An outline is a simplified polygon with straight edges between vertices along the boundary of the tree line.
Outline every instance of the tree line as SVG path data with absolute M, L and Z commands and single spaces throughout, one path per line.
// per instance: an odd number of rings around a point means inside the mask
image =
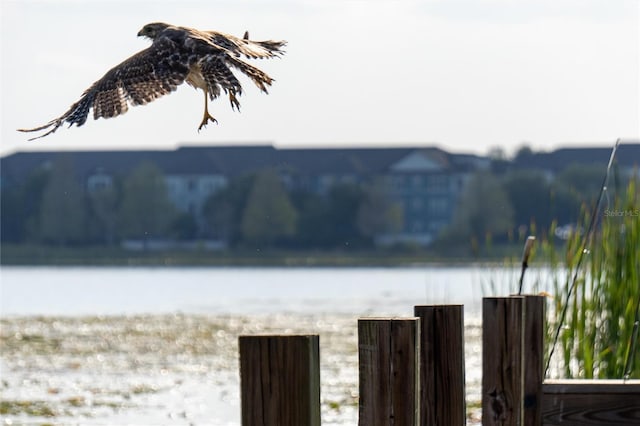
M 190 212 L 181 212 L 170 202 L 163 172 L 152 162 L 142 162 L 126 176 L 115 176 L 111 184 L 87 190 L 75 176 L 73 164 L 68 157 L 60 156 L 49 167 L 36 170 L 20 185 L 3 188 L 1 232 L 2 243 L 31 243 L 63 246 L 114 245 L 124 240 L 178 240 L 217 239 L 225 241 L 231 247 L 256 246 L 302 248 L 334 248 L 345 244 L 354 247 L 371 247 L 375 233 L 397 230 L 401 223 L 396 206 L 388 202 L 375 185 L 337 184 L 324 196 L 302 191 L 287 191 L 275 170 L 265 169 L 230 181 L 227 186 L 206 199 L 200 219 Z
M 477 253 L 486 245 L 521 241 L 528 235 L 550 237 L 549 241 L 566 239 L 574 230 L 579 230 L 580 223 L 591 214 L 602 187 L 605 171 L 603 166 L 574 163 L 568 165 L 553 177 L 541 170 L 529 169 L 521 170 L 509 168 L 507 161 L 494 161 L 490 170 L 476 172 L 470 179 L 461 197 L 452 222 L 436 241 L 438 249 L 459 248 L 464 245 L 471 249 L 471 253 Z M 619 173 L 618 167 L 614 166 L 612 173 L 605 185 L 603 207 L 614 205 L 618 197 L 625 196 L 631 178 L 638 180 L 637 170 L 632 176 Z
M 33 243 L 63 246 L 115 245 L 126 239 L 142 240 L 165 239 L 178 240 L 215 239 L 225 241 L 231 248 L 254 247 L 302 248 L 306 249 L 369 248 L 374 247 L 376 235 L 402 230 L 403 209 L 386 194 L 383 182 L 336 184 L 326 194 L 286 189 L 276 171 L 268 169 L 234 179 L 205 201 L 200 219 L 189 213 L 181 212 L 170 202 L 164 177 L 161 170 L 152 162 L 141 163 L 126 176 L 116 176 L 111 184 L 88 191 L 75 176 L 73 164 L 68 157 L 59 156 L 48 169 L 37 169 L 21 185 L 4 188 L 2 192 L 1 238 L 3 243 Z M 553 179 L 548 179 L 542 171 L 493 168 L 471 176 L 461 196 L 450 225 L 439 236 L 438 243 L 445 247 L 466 244 L 471 240 L 506 239 L 534 223 L 543 230 L 555 222 L 563 224 L 577 222 L 581 203 L 596 196 L 601 183 L 603 170 L 576 164 L 568 167 Z

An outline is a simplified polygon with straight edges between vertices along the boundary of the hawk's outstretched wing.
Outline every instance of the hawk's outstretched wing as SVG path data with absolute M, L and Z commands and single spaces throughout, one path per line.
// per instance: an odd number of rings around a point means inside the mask
M 270 58 L 283 54 L 281 49 L 286 43 L 282 41 L 250 41 L 247 34 L 241 38 L 213 31 L 203 31 L 161 23 L 152 23 L 145 26 L 139 34 L 150 38 L 154 41 L 150 47 L 132 56 L 110 70 L 83 93 L 80 99 L 61 116 L 42 126 L 30 129 L 17 129 L 26 132 L 49 129 L 46 133 L 30 140 L 46 136 L 54 132 L 66 122 L 71 125 L 82 126 L 86 121 L 91 108 L 95 119 L 111 118 L 125 113 L 130 105 L 143 105 L 172 92 L 185 81 L 194 87 L 202 89 L 205 94 L 205 109 L 201 129 L 208 121 L 215 120 L 208 112 L 206 98 L 215 99 L 223 91 L 228 94 L 232 107 L 238 110 L 240 105 L 236 97 L 242 93 L 242 87 L 230 68 L 235 68 L 248 76 L 264 93 L 273 80 L 264 72 L 240 59 L 241 55 L 250 58 Z
M 148 48 L 132 56 L 110 70 L 83 93 L 80 99 L 75 103 L 61 116 L 40 127 L 29 129 L 18 129 L 27 132 L 36 131 L 51 128 L 45 133 L 30 140 L 46 136 L 54 132 L 66 122 L 71 125 L 82 126 L 86 121 L 92 107 L 94 119 L 114 117 L 126 113 L 129 105 L 143 105 L 172 92 L 184 81 L 189 71 L 186 55 L 178 53 L 170 39 L 159 39 Z

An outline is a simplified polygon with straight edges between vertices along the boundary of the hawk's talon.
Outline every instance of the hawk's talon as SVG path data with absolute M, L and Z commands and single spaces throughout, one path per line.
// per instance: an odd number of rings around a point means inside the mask
M 218 122 L 217 121 L 213 116 L 211 116 L 208 110 L 208 101 L 207 92 L 203 90 L 204 94 L 205 105 L 202 122 L 198 128 L 198 133 L 204 127 L 206 127 L 207 123 L 211 120 L 214 124 Z
M 218 120 L 214 118 L 214 117 L 207 113 L 206 113 L 199 127 L 198 126 L 198 131 L 199 133 L 201 129 L 207 125 L 209 121 L 210 121 L 215 124 L 219 123 L 218 122 Z

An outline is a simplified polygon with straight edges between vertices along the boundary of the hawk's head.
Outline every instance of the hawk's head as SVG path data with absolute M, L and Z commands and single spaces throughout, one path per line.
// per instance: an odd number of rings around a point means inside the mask
M 146 25 L 138 32 L 137 36 L 144 36 L 149 38 L 153 40 L 165 29 L 170 26 L 169 24 L 158 22 L 152 23 Z

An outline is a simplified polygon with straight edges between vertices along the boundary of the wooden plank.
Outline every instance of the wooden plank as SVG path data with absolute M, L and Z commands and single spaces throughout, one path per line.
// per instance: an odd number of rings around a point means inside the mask
M 524 361 L 524 379 L 523 390 L 524 394 L 523 407 L 523 426 L 537 426 L 541 425 L 541 416 L 542 384 L 544 377 L 544 347 L 545 325 L 545 297 L 536 295 L 524 295 L 525 310 L 524 325 L 524 346 L 523 351 Z
M 420 337 L 419 319 L 415 318 L 394 319 L 390 318 L 358 319 L 358 343 L 360 386 L 359 426 L 419 426 L 419 359 Z
M 319 335 L 270 335 L 268 336 L 239 336 L 241 392 L 241 417 L 243 426 L 297 426 L 301 425 L 320 426 L 320 379 L 319 356 Z
M 574 393 L 592 393 L 596 392 L 618 394 L 630 392 L 636 394 L 639 392 L 640 380 L 597 379 L 546 379 L 543 384 L 544 394 L 560 394 L 569 392 Z
M 483 298 L 483 366 L 482 389 L 482 425 L 517 426 L 522 425 L 523 407 L 523 340 L 524 298 L 516 296 L 503 298 Z
M 466 421 L 465 386 L 464 353 L 464 307 L 460 305 L 424 305 L 414 307 L 414 315 L 421 319 L 420 366 L 420 424 L 424 426 L 447 426 L 464 425 Z
M 617 380 L 548 380 L 543 383 L 542 411 L 543 425 L 548 426 L 594 426 L 617 425 L 640 425 L 640 380 L 631 380 L 627 381 Z

